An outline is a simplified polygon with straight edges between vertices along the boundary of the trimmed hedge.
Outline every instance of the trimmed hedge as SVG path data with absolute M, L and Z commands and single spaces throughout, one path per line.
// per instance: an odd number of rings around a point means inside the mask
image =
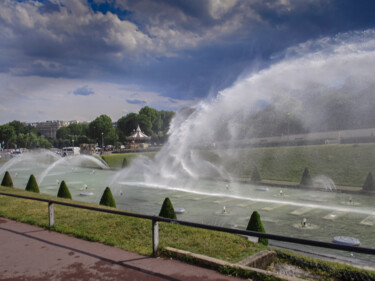
M 40 193 L 37 181 L 36 180 L 34 175 L 32 175 L 34 174 L 30 175 L 28 182 L 25 189 L 27 191 L 38 193 Z
M 375 190 L 375 188 L 373 176 L 371 172 L 369 172 L 367 176 L 363 186 L 363 190 L 367 191 L 371 191 Z
M 256 211 L 254 211 L 251 216 L 248 224 L 246 230 L 259 232 L 264 233 L 266 232 L 264 227 L 261 221 L 259 213 Z M 268 239 L 266 238 L 259 238 L 258 242 L 262 244 L 267 246 L 268 244 Z
M 99 204 L 102 205 L 110 207 L 112 207 L 116 208 L 116 204 L 113 196 L 111 191 L 109 187 L 106 187 L 106 188 L 102 196 Z
M 172 204 L 171 200 L 167 197 L 164 201 L 159 214 L 160 217 L 168 218 L 173 219 L 177 219 L 177 217 Z
M 9 172 L 7 171 L 6 171 L 3 178 L 1 185 L 4 186 L 9 187 L 13 187 L 13 182 Z
M 63 180 L 60 185 L 58 192 L 57 197 L 63 198 L 72 199 L 71 193 L 70 192 L 64 180 Z
M 260 181 L 261 181 L 261 179 L 260 175 L 256 166 L 254 166 L 251 176 L 251 182 L 256 183 Z
M 300 183 L 300 186 L 304 187 L 308 187 L 312 186 L 312 180 L 310 174 L 310 173 L 307 167 L 304 170 Z

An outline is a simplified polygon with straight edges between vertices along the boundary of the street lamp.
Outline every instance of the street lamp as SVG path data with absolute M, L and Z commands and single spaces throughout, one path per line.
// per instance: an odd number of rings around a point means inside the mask
M 101 133 L 102 137 L 102 148 L 104 151 L 104 136 L 103 138 L 104 133 L 103 132 Z

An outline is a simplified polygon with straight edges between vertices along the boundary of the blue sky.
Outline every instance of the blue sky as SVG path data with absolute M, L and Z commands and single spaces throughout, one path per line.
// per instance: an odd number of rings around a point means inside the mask
M 375 1 L 329 0 L 275 0 L 271 1 L 255 0 L 246 1 L 226 0 L 192 0 L 188 1 L 172 0 L 131 0 L 125 1 L 79 0 L 24 1 L 0 0 L 0 124 L 15 120 L 31 122 L 49 120 L 69 120 L 90 121 L 101 114 L 107 114 L 115 121 L 130 112 L 136 112 L 145 105 L 162 110 L 173 110 L 192 105 L 232 85 L 241 74 L 258 71 L 282 60 L 290 48 L 307 41 L 333 37 L 339 34 L 375 28 Z

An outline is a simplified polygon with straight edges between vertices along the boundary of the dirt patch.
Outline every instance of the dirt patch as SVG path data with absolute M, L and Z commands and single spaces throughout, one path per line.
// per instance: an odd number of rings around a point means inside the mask
M 320 280 L 323 278 L 320 276 L 318 276 L 310 273 L 296 266 L 291 265 L 277 262 L 279 263 L 274 263 L 267 268 L 267 270 L 280 274 L 282 274 L 288 276 L 300 278 L 308 280 Z

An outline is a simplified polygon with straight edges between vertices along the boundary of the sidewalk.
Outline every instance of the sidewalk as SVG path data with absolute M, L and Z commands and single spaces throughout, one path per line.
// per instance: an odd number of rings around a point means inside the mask
M 214 271 L 194 266 L 177 261 L 160 258 L 154 258 L 124 251 L 118 248 L 104 245 L 99 243 L 82 240 L 58 233 L 48 231 L 44 229 L 6 219 L 0 217 L 0 280 L 26 280 L 30 281 L 41 280 L 166 280 L 244 280 L 222 275 Z

